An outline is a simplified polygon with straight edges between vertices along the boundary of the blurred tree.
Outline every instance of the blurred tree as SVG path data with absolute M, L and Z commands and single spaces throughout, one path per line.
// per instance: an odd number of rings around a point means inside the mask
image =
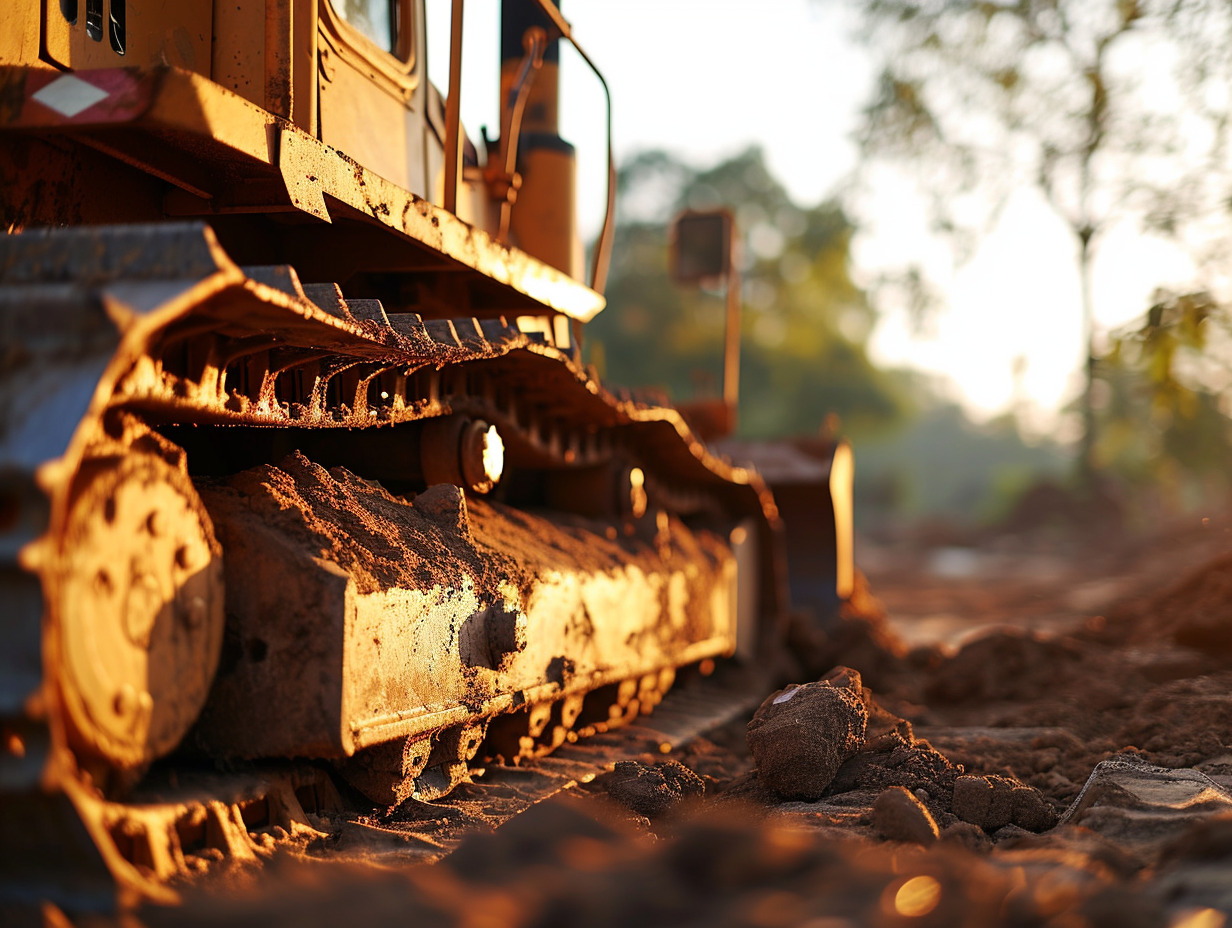
M 887 424 L 900 415 L 902 404 L 888 379 L 869 362 L 864 346 L 875 319 L 870 304 L 849 276 L 848 251 L 853 228 L 841 208 L 831 201 L 810 209 L 797 206 L 767 170 L 760 148 L 751 148 L 710 169 L 697 171 L 661 151 L 647 152 L 628 160 L 619 173 L 620 204 L 607 295 L 611 308 L 587 327 L 587 351 L 606 378 L 622 383 L 658 386 L 677 401 L 719 393 L 724 319 L 723 302 L 717 294 L 683 289 L 670 282 L 667 270 L 667 225 L 675 214 L 686 207 L 702 209 L 724 206 L 733 211 L 742 241 L 743 300 L 740 435 L 752 438 L 816 433 L 833 413 L 848 433 Z
M 1178 293 L 1162 291 L 1141 320 L 1112 334 L 1110 349 L 1097 365 L 1099 387 L 1094 405 L 1101 426 L 1094 450 L 1097 465 L 1139 486 L 1156 488 L 1168 505 L 1209 503 L 1228 494 L 1227 462 L 1232 456 L 1232 420 L 1228 416 L 1227 393 L 1232 381 L 1228 360 L 1232 355 L 1232 315 L 1205 292 Z
M 1079 473 L 1089 478 L 1094 461 L 1092 262 L 1101 239 L 1113 225 L 1133 217 L 1189 246 L 1226 220 L 1232 176 L 1225 150 L 1231 116 L 1228 92 L 1232 63 L 1225 44 L 1232 29 L 1232 5 L 1218 0 L 859 0 L 864 38 L 880 59 L 881 77 L 865 114 L 862 142 L 868 165 L 885 157 L 917 168 L 930 201 L 934 227 L 954 240 L 960 257 L 969 252 L 979 230 L 993 223 L 1010 194 L 1029 185 L 1038 190 L 1071 232 L 1075 241 L 1087 355 Z M 915 277 L 916 298 L 926 290 Z

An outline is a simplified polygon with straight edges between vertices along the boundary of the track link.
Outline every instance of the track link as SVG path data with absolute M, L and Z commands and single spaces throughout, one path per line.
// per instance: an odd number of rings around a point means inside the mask
M 329 766 L 281 763 L 257 765 L 229 773 L 157 768 L 126 803 L 93 799 L 86 803 L 91 815 L 108 830 L 120 855 L 149 882 L 144 895 L 152 902 L 175 903 L 183 889 L 256 868 L 277 854 L 301 854 L 340 862 L 431 862 L 446 855 L 474 830 L 497 827 L 545 799 L 593 780 L 622 760 L 677 751 L 702 735 L 752 711 L 767 691 L 767 681 L 755 672 L 728 665 L 708 679 L 691 670 L 686 681 L 662 697 L 652 714 L 618 727 L 575 735 L 551 754 L 521 760 L 516 766 L 490 759 L 471 767 L 469 780 L 435 803 L 411 799 L 391 808 L 372 807 L 333 775 Z

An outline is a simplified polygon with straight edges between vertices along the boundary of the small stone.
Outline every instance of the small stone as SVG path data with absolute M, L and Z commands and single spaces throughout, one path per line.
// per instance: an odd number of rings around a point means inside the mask
M 438 484 L 429 487 L 415 497 L 412 504 L 415 509 L 445 529 L 461 537 L 469 537 L 471 533 L 468 511 L 464 493 L 460 488 L 451 484 Z
M 868 717 L 859 673 L 846 667 L 837 667 L 821 680 L 787 688 L 771 695 L 759 708 L 747 727 L 747 741 L 757 766 L 757 776 L 763 786 L 784 798 L 809 801 L 819 799 L 834 779 L 840 765 L 863 748 Z
M 892 786 L 881 792 L 874 803 L 872 813 L 872 825 L 877 834 L 888 840 L 909 842 L 924 845 L 934 843 L 940 834 L 937 824 L 928 810 L 916 796 L 902 786 Z

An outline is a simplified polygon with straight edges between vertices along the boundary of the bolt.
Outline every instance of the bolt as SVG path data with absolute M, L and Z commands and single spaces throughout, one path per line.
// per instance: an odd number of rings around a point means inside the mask
M 112 707 L 116 715 L 122 718 L 131 715 L 138 703 L 136 690 L 129 684 L 124 684 L 114 693 Z
M 157 577 L 135 565 L 124 604 L 124 629 L 130 642 L 137 647 L 143 649 L 148 647 L 152 630 L 165 601 Z
M 142 690 L 138 690 L 131 685 L 126 683 L 117 690 L 113 698 L 113 710 L 119 718 L 128 720 L 128 728 L 135 731 L 146 722 L 152 714 L 153 700 L 149 692 Z
M 179 615 L 183 624 L 190 630 L 202 627 L 208 612 L 208 603 L 203 596 L 197 595 L 191 597 L 185 605 L 179 611 Z

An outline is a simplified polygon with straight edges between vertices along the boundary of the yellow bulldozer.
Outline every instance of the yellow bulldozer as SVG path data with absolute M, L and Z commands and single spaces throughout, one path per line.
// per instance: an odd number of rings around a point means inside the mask
M 712 450 L 676 408 L 601 383 L 580 354 L 584 325 L 599 312 L 611 239 L 611 141 L 607 217 L 586 269 L 577 233 L 573 148 L 557 132 L 558 56 L 573 30 L 548 0 L 504 0 L 499 138 L 474 145 L 460 124 L 461 1 L 454 4 L 447 92 L 428 82 L 423 0 L 14 0 L 0 8 L 0 404 L 0 894 L 6 899 L 74 898 L 82 907 L 138 898 L 163 899 L 192 842 L 244 827 L 245 808 L 213 802 L 145 804 L 135 799 L 152 767 L 305 758 L 382 805 L 442 797 L 464 779 L 477 750 L 510 763 L 550 750 L 581 725 L 615 726 L 656 704 L 680 666 L 757 650 L 779 633 L 789 598 L 784 541 L 800 540 L 791 576 L 840 598 L 850 587 L 850 453 L 828 448 L 780 480 L 800 507 L 783 522 L 765 479 Z M 265 816 L 292 815 L 312 790 L 293 778 L 260 798 Z

